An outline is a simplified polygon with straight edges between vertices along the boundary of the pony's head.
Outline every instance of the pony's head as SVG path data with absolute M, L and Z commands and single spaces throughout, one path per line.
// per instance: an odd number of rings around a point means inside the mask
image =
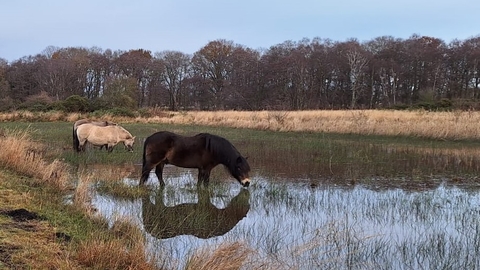
M 206 137 L 206 148 L 216 157 L 217 161 L 225 166 L 233 177 L 243 186 L 247 188 L 250 184 L 249 176 L 250 168 L 246 158 L 242 156 L 234 146 L 226 139 L 222 137 L 210 134 L 205 133 L 203 134 L 199 134 L 196 136 L 202 136 Z
M 233 168 L 230 168 L 230 172 L 231 174 L 242 186 L 247 187 L 250 185 L 250 179 L 249 177 L 250 167 L 247 161 L 247 159 L 240 155 L 236 158 Z
M 123 141 L 124 144 L 126 149 L 131 152 L 133 152 L 133 148 L 135 140 L 135 136 L 128 138 Z
M 133 152 L 133 147 L 135 140 L 135 136 L 132 136 L 131 133 L 121 126 L 115 124 L 114 128 L 119 131 L 119 136 L 123 141 L 123 143 L 125 147 L 128 151 Z

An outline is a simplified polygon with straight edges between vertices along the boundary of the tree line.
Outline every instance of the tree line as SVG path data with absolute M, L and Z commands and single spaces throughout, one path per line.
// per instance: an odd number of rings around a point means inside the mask
M 171 110 L 256 110 L 275 109 L 282 110 L 387 108 L 427 104 L 438 106 L 449 106 L 452 100 L 462 100 L 473 106 L 480 97 L 480 36 L 462 40 L 454 40 L 449 43 L 434 37 L 413 35 L 407 39 L 384 36 L 363 42 L 354 39 L 338 42 L 319 38 L 285 42 L 266 49 L 253 49 L 221 39 L 210 42 L 193 54 L 188 54 L 177 51 L 152 52 L 141 49 L 126 51 L 113 51 L 109 49 L 73 47 L 64 48 L 48 47 L 40 54 L 21 58 L 10 63 L 0 57 L 0 110 L 10 110 L 24 107 L 43 108 L 74 98 L 84 101 L 87 105 L 76 109 L 85 110 L 116 108 L 138 109 L 150 107 L 159 107 Z

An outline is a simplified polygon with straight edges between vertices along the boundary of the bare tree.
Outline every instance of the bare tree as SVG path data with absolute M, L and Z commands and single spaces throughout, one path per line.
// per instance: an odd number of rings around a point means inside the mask
M 22 104 L 31 96 L 35 97 L 45 92 L 48 96 L 60 101 L 75 93 L 91 100 L 102 99 L 133 108 L 149 106 L 167 106 L 172 110 L 189 107 L 199 109 L 313 109 L 372 108 L 405 105 L 418 105 L 420 101 L 437 101 L 442 98 L 457 99 L 480 99 L 480 37 L 452 41 L 448 46 L 442 40 L 427 36 L 413 35 L 406 40 L 385 36 L 361 43 L 354 39 L 343 42 L 334 42 L 317 38 L 313 40 L 287 41 L 260 51 L 251 49 L 222 39 L 209 42 L 192 56 L 176 51 L 165 51 L 152 56 L 150 52 L 143 49 L 113 52 L 109 49 L 60 48 L 51 46 L 38 55 L 25 57 L 11 63 L 0 60 L 0 98 Z
M 351 103 L 350 107 L 353 109 L 356 108 L 357 98 L 358 93 L 361 89 L 360 82 L 361 78 L 364 74 L 364 70 L 368 63 L 367 59 L 362 52 L 357 49 L 353 49 L 346 52 L 346 54 L 350 68 L 350 78 L 352 91 Z
M 220 40 L 209 42 L 209 43 L 197 52 L 194 55 L 192 61 L 197 75 L 201 77 L 204 81 L 207 89 L 213 98 L 213 104 L 216 109 L 224 109 L 224 92 L 226 84 L 228 84 L 229 76 L 233 70 L 231 57 L 235 47 L 232 41 Z
M 175 51 L 164 51 L 155 55 L 160 60 L 163 65 L 163 72 L 161 73 L 161 77 L 162 81 L 165 85 L 165 87 L 169 94 L 169 106 L 171 110 L 176 111 L 180 105 L 184 105 L 186 103 L 181 100 L 185 98 L 183 91 L 184 89 L 185 82 L 188 78 L 192 76 L 191 69 L 191 60 L 190 56 L 181 52 Z
M 140 49 L 138 50 L 131 50 L 127 52 L 121 53 L 115 60 L 117 70 L 115 75 L 117 79 L 122 80 L 126 78 L 132 78 L 136 79 L 137 83 L 137 95 L 136 99 L 138 107 L 143 107 L 147 103 L 148 91 L 150 89 L 149 85 L 152 81 L 151 72 L 152 56 L 150 51 Z

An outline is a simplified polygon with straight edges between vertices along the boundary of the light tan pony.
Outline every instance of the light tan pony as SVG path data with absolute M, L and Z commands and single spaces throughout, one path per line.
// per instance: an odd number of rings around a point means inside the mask
M 79 142 L 77 134 L 77 129 L 80 125 L 88 123 L 91 124 L 98 126 L 113 126 L 117 125 L 116 123 L 109 121 L 94 121 L 90 119 L 81 119 L 77 121 L 76 121 L 73 126 L 73 147 L 75 151 L 79 152 L 83 149 L 80 149 L 79 144 Z M 100 146 L 100 150 L 102 147 L 104 146 Z
M 114 147 L 119 143 L 123 142 L 128 151 L 132 152 L 135 140 L 135 136 L 133 136 L 124 128 L 118 125 L 112 126 L 99 126 L 89 123 L 78 126 L 76 131 L 79 142 L 79 147 L 81 151 L 85 151 L 85 144 L 88 142 L 96 146 L 107 146 L 107 151 L 112 152 Z

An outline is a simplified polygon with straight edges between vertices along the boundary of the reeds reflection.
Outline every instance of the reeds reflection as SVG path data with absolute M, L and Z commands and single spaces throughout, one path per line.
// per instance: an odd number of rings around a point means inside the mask
M 408 181 L 415 185 L 419 180 L 423 181 L 427 178 L 443 179 L 431 187 L 436 188 L 441 181 L 456 183 L 475 180 L 480 173 L 480 148 L 476 146 L 470 148 L 468 145 L 460 147 L 431 145 L 430 147 L 413 145 L 397 144 L 368 143 L 359 141 L 342 142 L 331 142 L 327 141 L 307 147 L 302 145 L 285 142 L 281 149 L 273 147 L 260 141 L 247 145 L 255 154 L 250 157 L 254 172 L 264 177 L 273 177 L 278 180 L 282 179 L 288 182 L 301 180 L 312 181 L 314 185 L 329 184 L 341 185 L 362 184 L 367 187 L 372 183 L 376 184 L 380 181 L 372 181 L 372 179 L 389 179 L 394 178 L 401 181 L 390 181 L 385 188 L 396 188 L 400 185 L 408 190 Z
M 249 199 L 251 195 L 247 189 L 241 189 L 239 193 L 235 196 L 225 208 L 217 208 L 211 201 L 211 191 L 206 188 L 197 188 L 198 203 L 184 203 L 173 206 L 166 206 L 164 199 L 164 193 L 161 188 L 156 194 L 154 203 L 148 197 L 144 197 L 142 201 L 142 214 L 144 227 L 146 232 L 159 239 L 166 239 L 181 235 L 192 235 L 204 239 L 213 237 L 223 235 L 232 229 L 239 221 L 245 217 L 250 209 Z

